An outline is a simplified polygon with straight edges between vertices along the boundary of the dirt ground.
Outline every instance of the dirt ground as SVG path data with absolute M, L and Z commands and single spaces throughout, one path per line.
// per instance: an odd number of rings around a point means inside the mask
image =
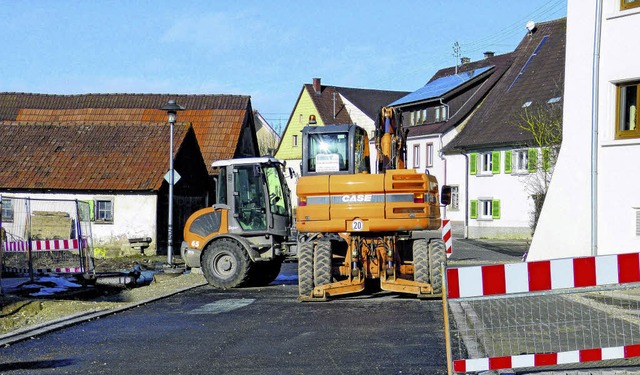
M 107 286 L 90 283 L 85 283 L 82 287 L 48 296 L 38 297 L 33 297 L 25 293 L 0 293 L 0 335 L 9 333 L 35 325 L 59 319 L 80 313 L 97 311 L 121 307 L 132 303 L 139 302 L 191 286 L 205 284 L 205 278 L 200 274 L 180 272 L 183 264 L 180 258 L 174 260 L 175 269 L 164 270 L 162 266 L 166 261 L 166 257 L 157 256 L 102 259 L 95 259 L 96 273 L 118 273 L 132 269 L 136 262 L 140 265 L 140 269 L 144 271 L 155 271 L 153 281 L 142 286 L 131 286 L 116 285 Z

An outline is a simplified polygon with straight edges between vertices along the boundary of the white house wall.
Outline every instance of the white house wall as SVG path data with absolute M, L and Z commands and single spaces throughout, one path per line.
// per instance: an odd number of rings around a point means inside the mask
M 640 40 L 629 35 L 638 35 L 640 22 L 640 8 L 620 12 L 620 0 L 603 0 L 598 100 L 598 116 L 597 179 L 597 195 L 591 195 L 592 86 L 596 5 L 597 1 L 568 0 L 568 7 L 564 108 L 564 137 L 555 172 L 529 253 L 528 260 L 532 260 L 631 252 L 640 250 L 640 237 L 637 232 L 637 213 L 640 206 L 640 194 L 636 191 L 640 183 L 640 175 L 637 171 L 636 163 L 640 158 L 640 139 L 614 140 L 616 111 L 616 83 L 640 79 L 640 65 L 632 63 L 640 58 Z M 596 235 L 592 236 L 591 213 L 596 212 Z M 592 202 L 597 202 L 597 210 L 592 210 Z
M 155 249 L 156 243 L 156 216 L 157 196 L 152 194 L 129 194 L 115 195 L 103 194 L 99 195 L 79 194 L 17 194 L 3 193 L 4 197 L 43 199 L 75 200 L 84 201 L 99 199 L 113 199 L 113 223 L 102 223 L 91 222 L 92 239 L 94 249 L 106 248 L 127 250 L 130 248 L 128 238 L 150 237 L 152 241 L 150 249 Z

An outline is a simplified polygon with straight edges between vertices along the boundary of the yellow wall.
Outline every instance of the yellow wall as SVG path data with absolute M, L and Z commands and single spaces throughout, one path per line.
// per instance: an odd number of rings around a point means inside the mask
M 284 160 L 301 159 L 302 141 L 302 136 L 301 132 L 302 128 L 308 124 L 309 116 L 312 114 L 316 116 L 317 125 L 324 125 L 318 115 L 318 112 L 307 90 L 303 88 L 302 92 L 293 112 L 281 141 L 279 149 L 275 156 L 277 159 Z M 298 135 L 298 145 L 294 147 L 293 144 L 293 136 Z

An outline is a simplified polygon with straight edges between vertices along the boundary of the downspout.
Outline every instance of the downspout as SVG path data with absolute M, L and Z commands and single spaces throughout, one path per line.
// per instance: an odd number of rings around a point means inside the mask
M 599 71 L 602 18 L 602 0 L 596 0 L 595 28 L 594 35 L 594 50 L 593 61 L 592 84 L 592 118 L 591 141 L 591 255 L 595 257 L 598 253 L 598 229 L 597 214 L 598 172 L 598 113 L 599 91 Z
M 462 154 L 465 158 L 465 205 L 464 228 L 464 238 L 468 240 L 469 214 L 469 207 L 470 203 L 469 198 L 469 174 L 470 176 L 469 169 L 469 157 L 467 153 L 462 150 Z
M 440 158 L 443 162 L 444 168 L 444 178 L 441 184 L 443 185 L 447 185 L 447 161 L 444 155 L 443 148 L 443 143 L 442 139 L 443 135 L 444 134 L 440 133 L 438 135 L 438 141 L 439 151 L 438 153 Z M 443 220 L 447 218 L 447 206 L 444 206 Z

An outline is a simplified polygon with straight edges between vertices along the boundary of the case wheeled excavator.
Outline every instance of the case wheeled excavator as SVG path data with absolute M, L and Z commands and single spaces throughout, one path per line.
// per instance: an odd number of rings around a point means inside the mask
M 435 176 L 405 168 L 407 130 L 402 127 L 401 113 L 391 108 L 382 108 L 376 122 L 375 143 L 377 157 L 374 174 L 370 169 L 369 139 L 365 130 L 355 124 L 315 126 L 313 115 L 302 133 L 302 157 L 301 174 L 297 186 L 298 204 L 296 215 L 299 291 L 299 299 L 303 301 L 325 300 L 329 297 L 363 291 L 366 283 L 378 282 L 382 290 L 414 294 L 420 297 L 434 297 L 442 294 L 441 264 L 446 262 L 445 246 L 441 234 L 440 204 L 450 204 L 450 188 L 443 185 L 441 194 Z

